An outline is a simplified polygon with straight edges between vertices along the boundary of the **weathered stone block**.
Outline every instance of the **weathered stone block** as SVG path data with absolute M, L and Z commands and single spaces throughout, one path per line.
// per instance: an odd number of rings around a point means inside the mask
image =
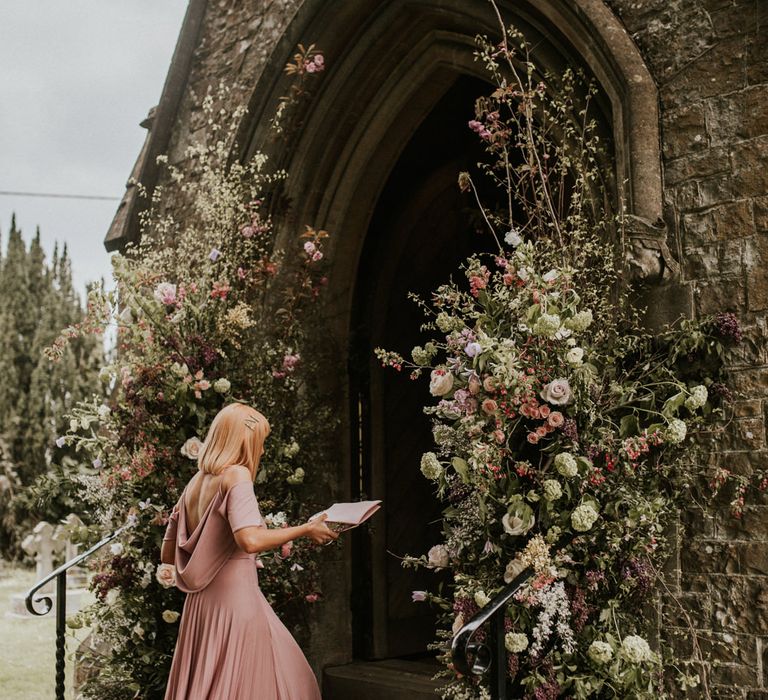
M 746 44 L 744 36 L 738 36 L 722 41 L 701 53 L 669 77 L 659 75 L 662 104 L 665 108 L 675 108 L 686 103 L 708 97 L 725 94 L 746 86 L 745 64 Z
M 684 548 L 681 554 L 681 567 L 684 572 L 711 572 L 720 574 L 725 573 L 732 574 L 739 573 L 740 569 L 739 553 L 735 545 L 727 542 L 713 541 L 694 541 Z
M 739 278 L 721 278 L 717 280 L 696 282 L 694 294 L 694 301 L 697 315 L 704 315 L 726 311 L 739 312 L 744 306 L 746 302 L 746 292 L 744 282 Z
M 697 248 L 686 249 L 684 253 L 683 265 L 686 279 L 704 279 L 717 277 L 723 275 L 735 275 L 741 273 L 742 261 L 742 240 L 730 240 L 718 244 Z
M 687 153 L 675 159 L 666 162 L 665 171 L 665 178 L 668 184 L 674 185 L 683 181 L 700 178 L 704 178 L 719 174 L 729 174 L 731 166 L 727 149 L 720 147 L 709 149 L 695 153 Z
M 706 104 L 706 121 L 710 142 L 714 146 L 733 143 L 738 140 L 750 139 L 768 134 L 768 85 L 757 85 L 725 96 L 709 99 Z
M 768 137 L 763 136 L 738 143 L 734 146 L 732 153 L 733 187 L 739 197 L 763 195 L 768 194 L 768 170 L 765 166 L 768 161 Z
M 760 311 L 768 309 L 768 235 L 759 234 L 748 239 L 744 252 L 744 263 L 747 270 L 747 291 L 748 307 L 750 311 Z
M 662 143 L 664 159 L 673 159 L 690 153 L 704 150 L 708 148 L 705 108 L 703 103 L 686 105 L 677 110 L 664 113 L 662 119 Z
M 682 218 L 683 242 L 686 247 L 696 247 L 720 240 L 726 240 L 749 236 L 753 229 L 753 206 L 751 200 L 739 200 L 718 205 L 704 212 L 685 213 Z

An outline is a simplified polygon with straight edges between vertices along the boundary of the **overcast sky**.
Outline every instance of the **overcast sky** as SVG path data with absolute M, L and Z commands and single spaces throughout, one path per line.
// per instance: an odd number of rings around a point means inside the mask
M 15 191 L 113 196 L 117 201 L 65 200 L 0 195 L 0 232 L 4 251 L 12 211 L 28 243 L 39 224 L 44 247 L 50 256 L 55 240 L 69 244 L 77 288 L 84 290 L 87 281 L 111 277 L 109 259 L 102 243 L 146 134 L 139 124 L 159 98 L 187 4 L 184 0 L 1 0 L 0 5 L 0 191 Z

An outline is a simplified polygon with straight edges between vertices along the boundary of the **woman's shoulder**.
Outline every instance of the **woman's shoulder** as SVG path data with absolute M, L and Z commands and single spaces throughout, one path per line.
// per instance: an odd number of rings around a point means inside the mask
M 247 483 L 252 484 L 252 477 L 249 469 L 243 465 L 231 465 L 222 469 L 221 476 L 222 491 L 227 491 L 239 483 Z

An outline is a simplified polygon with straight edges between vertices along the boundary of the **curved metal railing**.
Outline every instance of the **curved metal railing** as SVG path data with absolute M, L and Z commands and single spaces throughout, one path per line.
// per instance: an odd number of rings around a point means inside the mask
M 481 676 L 490 672 L 490 686 L 491 700 L 507 700 L 509 688 L 507 677 L 504 621 L 506 606 L 518 591 L 535 573 L 534 568 L 529 566 L 524 569 L 500 592 L 495 596 L 461 627 L 452 640 L 451 655 L 454 667 L 460 674 Z M 489 634 L 484 642 L 475 641 L 474 636 L 485 623 L 489 623 Z M 553 547 L 553 551 L 561 549 L 572 540 L 567 536 L 560 539 Z
M 124 525 L 98 542 L 86 551 L 60 566 L 28 590 L 25 599 L 26 608 L 32 615 L 43 616 L 50 612 L 53 607 L 53 599 L 47 594 L 35 596 L 37 592 L 52 580 L 56 578 L 56 631 L 55 696 L 56 700 L 65 700 L 65 645 L 66 607 L 66 580 L 68 570 L 81 563 L 99 549 L 119 536 L 129 525 Z M 34 607 L 38 603 L 42 603 L 43 608 L 38 610 Z

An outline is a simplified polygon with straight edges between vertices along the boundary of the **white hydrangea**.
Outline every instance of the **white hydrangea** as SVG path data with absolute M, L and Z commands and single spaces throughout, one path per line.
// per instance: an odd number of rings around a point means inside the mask
M 587 653 L 590 659 L 596 663 L 601 664 L 609 663 L 613 656 L 613 650 L 610 644 L 606 642 L 598 640 L 594 640 L 590 646 Z
M 528 646 L 529 641 L 526 635 L 523 633 L 508 632 L 505 636 L 505 646 L 508 652 L 513 653 L 519 653 L 525 650 Z
M 599 515 L 591 503 L 579 505 L 571 514 L 571 523 L 574 529 L 580 532 L 585 532 L 589 530 L 597 519 Z
M 225 378 L 219 378 L 214 382 L 213 387 L 216 392 L 222 394 L 226 394 L 231 389 L 231 384 L 229 380 Z
M 543 483 L 544 498 L 548 501 L 557 501 L 563 494 L 561 485 L 556 479 L 547 479 Z
M 683 420 L 676 418 L 672 418 L 667 425 L 664 435 L 667 442 L 673 444 L 681 443 L 685 438 L 687 433 L 687 426 Z
M 628 635 L 623 639 L 621 647 L 621 655 L 628 661 L 632 663 L 641 663 L 653 659 L 653 653 L 650 648 L 648 642 L 642 637 L 635 635 Z
M 565 321 L 564 325 L 575 332 L 583 332 L 592 323 L 593 319 L 592 311 L 588 309 L 579 312 Z
M 685 402 L 686 407 L 691 410 L 696 410 L 702 407 L 706 403 L 708 396 L 708 389 L 703 385 L 699 385 L 692 388 L 689 396 Z
M 283 455 L 289 459 L 293 457 L 300 451 L 300 447 L 296 440 L 292 440 L 289 444 L 285 445 L 283 449 Z
M 578 473 L 578 465 L 573 455 L 567 452 L 561 452 L 555 457 L 554 464 L 559 474 L 565 477 L 575 477 Z
M 543 313 L 536 321 L 533 326 L 533 330 L 534 334 L 552 338 L 560 328 L 561 324 L 560 316 L 556 314 L 549 314 Z
M 422 474 L 428 479 L 433 480 L 437 480 L 443 472 L 442 468 L 434 452 L 427 452 L 422 455 L 420 466 Z

